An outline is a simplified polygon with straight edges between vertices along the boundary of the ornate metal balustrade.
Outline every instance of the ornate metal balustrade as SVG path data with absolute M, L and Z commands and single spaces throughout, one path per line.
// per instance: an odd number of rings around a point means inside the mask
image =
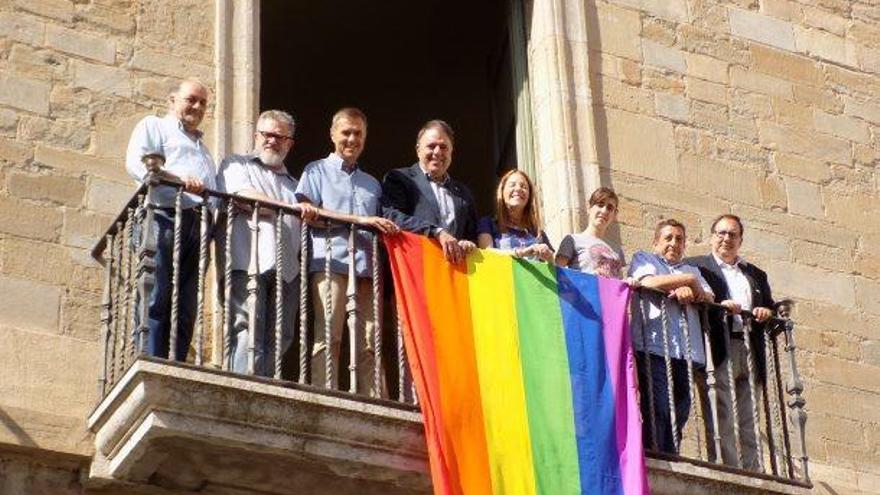
M 378 235 L 351 222 L 354 218 L 321 210 L 319 221 L 301 227 L 301 254 L 297 260 L 278 234 L 274 237 L 275 270 L 280 274 L 288 263 L 300 264 L 298 313 L 294 353 L 284 356 L 281 344 L 269 348 L 270 372 L 262 373 L 256 364 L 259 347 L 253 330 L 248 332 L 246 374 L 265 374 L 270 379 L 297 383 L 303 390 L 332 388 L 334 373 L 350 398 L 388 399 L 412 405 L 418 402 L 409 375 L 394 304 L 386 301 Z M 669 309 L 678 303 L 661 294 L 663 356 L 659 356 L 665 371 L 669 399 L 663 404 L 655 403 L 649 379 L 647 389 L 648 413 L 644 419 L 648 432 L 645 447 L 648 456 L 661 461 L 685 462 L 719 471 L 803 487 L 810 486 L 804 431 L 806 420 L 803 390 L 796 363 L 793 323 L 789 318 L 790 302 L 778 306 L 778 317 L 771 320 L 760 339 L 765 350 L 766 379 L 759 380 L 751 346 L 752 318 L 747 312 L 742 314 L 747 351 L 748 401 L 732 386 L 729 392 L 719 388 L 705 316 L 711 305 L 699 305 L 703 328 L 690 328 L 684 318 L 681 329 L 689 336 L 695 333 L 704 344 L 705 363 L 696 362 L 690 338 L 684 338 L 687 393 L 692 407 L 683 433 L 675 433 L 673 452 L 657 449 L 658 407 L 667 407 L 670 424 L 676 424 L 674 364 L 670 347 Z M 145 349 L 149 333 L 146 301 L 156 283 L 157 240 L 154 225 L 157 210 L 146 202 L 152 187 L 176 187 L 171 316 L 167 355 L 173 360 L 182 324 L 179 320 L 181 245 L 182 183 L 153 175 L 134 195 L 94 248 L 91 255 L 105 266 L 101 317 L 103 352 L 98 391 L 102 400 Z M 247 261 L 247 285 L 248 329 L 254 329 L 258 291 L 262 290 L 257 281 L 260 219 L 274 221 L 275 232 L 282 232 L 285 217 L 301 215 L 296 207 L 207 190 L 195 210 L 199 221 L 197 303 L 192 342 L 186 360 L 196 366 L 230 371 L 233 326 L 231 304 L 234 252 L 228 240 L 237 234 L 235 218 L 244 215 L 249 221 L 250 257 Z M 318 336 L 331 342 L 330 310 L 328 302 L 324 329 L 311 325 L 308 262 L 316 250 L 325 253 L 324 274 L 330 275 L 330 243 L 309 243 L 309 231 L 333 227 L 346 233 L 348 260 L 354 260 L 358 247 L 356 237 L 363 231 L 369 238 L 371 302 L 375 323 L 372 345 L 373 360 L 369 390 L 358 389 L 359 357 L 355 331 L 348 331 L 347 368 L 335 361 L 332 352 L 324 352 L 323 383 L 312 383 L 312 345 Z M 345 312 L 347 328 L 356 329 L 358 314 L 355 262 L 348 263 Z M 726 393 L 731 404 L 735 460 L 722 456 L 725 426 L 717 412 Z M 282 276 L 275 276 L 275 344 L 283 341 L 284 282 Z M 742 424 L 751 425 L 755 445 L 743 445 Z M 756 449 L 758 467 L 744 465 L 744 457 L 748 449 Z M 645 376 L 651 376 L 652 359 L 638 359 Z M 645 306 L 639 302 L 630 318 L 646 319 Z M 731 359 L 721 364 L 731 376 Z M 634 297 L 649 295 L 651 290 L 643 288 Z M 647 349 L 646 342 L 636 343 L 636 349 Z M 751 408 L 737 407 L 742 403 L 751 404 Z M 214 281 L 210 282 L 212 260 Z
M 746 351 L 744 387 L 737 387 L 733 377 L 728 388 L 719 387 L 720 374 L 734 377 L 734 360 L 730 355 L 720 363 L 721 369 L 716 369 L 707 316 L 709 310 L 726 311 L 722 306 L 710 303 L 697 303 L 702 328 L 691 328 L 686 317 L 686 308 L 663 292 L 641 287 L 634 295 L 633 318 L 640 318 L 643 329 L 648 328 L 647 301 L 652 299 L 660 313 L 662 352 L 658 359 L 647 359 L 640 350 L 648 349 L 648 332 L 644 330 L 633 345 L 637 350 L 640 379 L 644 381 L 641 400 L 646 401 L 649 412 L 643 419 L 646 433 L 645 450 L 651 457 L 670 460 L 684 460 L 723 470 L 773 479 L 784 479 L 794 484 L 809 487 L 810 483 L 805 436 L 806 413 L 802 382 L 797 369 L 794 336 L 794 322 L 790 319 L 791 301 L 777 303 L 777 317 L 771 318 L 763 327 L 756 325 L 753 315 L 747 311 L 741 311 L 742 335 L 734 337 L 730 330 L 733 315 L 723 318 L 725 346 L 729 349 L 732 337 L 741 339 Z M 673 426 L 680 423 L 674 398 L 681 383 L 674 378 L 675 370 L 669 313 L 673 305 L 678 306 L 679 324 L 683 335 L 683 359 L 686 370 L 687 397 L 691 405 L 686 427 L 680 432 Z M 666 394 L 655 400 L 651 377 L 652 368 L 659 359 L 665 377 Z M 674 449 L 663 449 L 657 442 L 657 429 L 669 428 L 673 435 Z M 753 342 L 760 342 L 764 351 L 765 378 L 760 376 Z M 703 346 L 705 359 L 697 361 L 697 351 L 691 343 L 694 335 Z M 723 418 L 718 414 L 724 401 L 728 402 L 729 417 Z M 661 417 L 669 418 L 667 424 L 657 424 Z M 658 414 L 657 407 L 667 408 L 666 414 Z M 757 460 L 749 465 L 748 456 Z M 726 445 L 728 456 L 721 455 Z M 753 331 L 762 333 L 755 339 Z
M 249 219 L 250 258 L 247 262 L 247 308 L 249 313 L 246 374 L 258 374 L 328 389 L 334 381 L 347 382 L 347 393 L 387 398 L 389 388 L 395 401 L 415 403 L 396 315 L 391 307 L 384 313 L 385 304 L 378 235 L 351 222 L 353 217 L 320 210 L 319 220 L 301 226 L 301 254 L 297 260 L 280 234 L 275 236 L 275 273 L 282 273 L 289 262 L 300 266 L 296 355 L 282 355 L 282 340 L 285 304 L 283 276 L 274 276 L 276 318 L 269 351 L 270 373 L 265 373 L 255 367 L 260 347 L 255 335 L 258 291 L 263 290 L 258 283 L 259 230 L 267 217 L 273 219 L 275 231 L 282 233 L 285 216 L 300 216 L 300 210 L 289 205 L 206 190 L 201 203 L 193 208 L 199 220 L 198 273 L 195 318 L 192 341 L 186 360 L 198 366 L 208 366 L 231 371 L 233 328 L 231 301 L 233 281 L 233 252 L 231 239 L 242 225 L 234 221 L 240 215 Z M 151 188 L 168 186 L 176 188 L 170 327 L 167 356 L 174 359 L 181 328 L 179 303 L 181 299 L 180 266 L 183 190 L 179 182 L 154 176 L 137 191 L 91 252 L 92 256 L 105 266 L 101 316 L 103 355 L 98 387 L 100 398 L 104 396 L 139 355 L 145 352 L 149 335 L 147 305 L 139 303 L 148 299 L 156 283 L 157 243 L 154 220 L 158 210 L 147 203 Z M 310 354 L 315 340 L 331 341 L 331 300 L 328 283 L 323 298 L 327 303 L 324 328 L 311 328 L 308 262 L 313 250 L 323 250 L 324 274 L 329 278 L 331 271 L 330 243 L 309 242 L 309 231 L 332 228 L 346 230 L 348 259 L 354 259 L 358 248 L 357 235 L 369 236 L 370 244 L 366 254 L 369 259 L 374 327 L 371 346 L 373 366 L 369 390 L 358 390 L 358 344 L 355 331 L 347 331 L 347 367 L 342 368 L 331 352 L 324 352 L 323 383 L 312 383 Z M 356 328 L 358 315 L 355 263 L 348 263 L 348 281 L 345 294 L 345 319 L 348 329 Z M 208 284 L 212 251 L 216 284 Z M 388 376 L 395 379 L 387 388 L 384 382 Z M 383 354 L 383 348 L 394 349 L 390 356 Z M 288 367 L 285 359 L 297 361 Z M 385 336 L 388 326 L 393 333 Z

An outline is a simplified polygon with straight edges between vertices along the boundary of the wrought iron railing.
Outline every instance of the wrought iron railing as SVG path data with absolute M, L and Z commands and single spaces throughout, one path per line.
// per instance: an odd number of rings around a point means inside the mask
M 648 348 L 647 331 L 633 337 L 640 374 L 642 394 L 641 400 L 646 402 L 650 412 L 643 417 L 646 434 L 645 449 L 650 456 L 671 460 L 685 460 L 752 476 L 781 479 L 805 486 L 810 486 L 805 436 L 806 413 L 803 393 L 804 387 L 797 368 L 794 337 L 794 323 L 790 318 L 792 301 L 786 300 L 776 304 L 776 316 L 759 326 L 751 312 L 742 311 L 742 341 L 746 351 L 745 367 L 747 384 L 739 390 L 734 383 L 726 390 L 719 388 L 719 373 L 725 373 L 734 382 L 734 359 L 728 354 L 717 369 L 713 357 L 713 344 L 708 335 L 707 311 L 714 310 L 728 312 L 723 306 L 712 303 L 695 303 L 700 315 L 700 328 L 690 328 L 684 307 L 662 291 L 643 287 L 634 294 L 633 314 L 629 317 L 641 319 L 643 329 L 647 329 L 646 302 L 649 298 L 659 305 L 663 354 L 654 360 L 645 357 L 644 350 Z M 677 429 L 675 396 L 674 361 L 670 346 L 670 322 L 668 316 L 671 305 L 678 305 L 679 324 L 684 336 L 683 341 L 687 392 L 691 406 L 690 422 L 680 433 Z M 664 369 L 668 400 L 663 405 L 655 401 L 652 380 L 643 378 L 652 376 L 652 363 L 659 360 Z M 759 379 L 752 333 L 761 331 L 758 341 L 764 348 L 765 377 Z M 656 431 L 665 427 L 674 433 L 674 447 L 670 450 L 658 446 Z M 693 331 L 704 346 L 704 363 L 695 362 L 696 351 L 691 344 Z M 731 318 L 723 318 L 725 345 L 729 346 L 732 337 L 730 330 Z M 719 416 L 720 403 L 727 399 L 731 416 L 726 421 Z M 657 425 L 658 417 L 669 417 L 669 424 Z M 725 444 L 736 453 L 726 456 L 722 455 Z M 783 369 L 780 341 L 784 351 L 787 369 Z M 663 415 L 657 413 L 656 407 L 666 407 L 669 411 Z M 751 465 L 745 459 L 750 455 L 757 461 Z M 750 431 L 743 431 L 746 424 Z
M 275 235 L 275 271 L 279 275 L 287 262 L 300 264 L 297 374 L 293 376 L 282 377 L 282 328 L 284 307 L 282 303 L 283 277 L 275 276 L 276 313 L 271 377 L 329 389 L 335 373 L 346 374 L 348 393 L 381 397 L 388 367 L 393 365 L 396 385 L 389 388 L 394 400 L 411 404 L 416 402 L 407 367 L 398 321 L 392 307 L 384 313 L 383 284 L 377 234 L 352 222 L 353 217 L 319 209 L 319 219 L 301 228 L 301 257 L 296 261 L 286 252 L 282 235 Z M 98 386 L 99 396 L 103 397 L 144 349 L 149 335 L 147 305 L 138 302 L 147 300 L 155 284 L 157 241 L 153 232 L 156 209 L 147 202 L 151 188 L 165 186 L 177 188 L 175 208 L 171 317 L 167 356 L 174 361 L 179 333 L 181 222 L 183 188 L 181 182 L 155 176 L 138 189 L 92 250 L 92 257 L 104 265 L 104 286 L 101 304 L 102 364 Z M 369 250 L 374 320 L 372 385 L 369 390 L 358 390 L 358 362 L 356 332 L 348 331 L 348 367 L 342 370 L 331 352 L 325 352 L 324 383 L 310 383 L 310 353 L 315 333 L 322 332 L 326 343 L 330 341 L 330 317 L 323 329 L 310 328 L 309 284 L 307 278 L 310 243 L 308 237 L 310 230 L 335 227 L 348 229 L 348 257 L 353 260 L 357 249 L 355 237 L 357 231 L 369 232 L 373 239 Z M 239 215 L 250 216 L 250 258 L 248 262 L 248 298 L 249 328 L 254 329 L 256 313 L 257 270 L 259 217 L 267 212 L 275 218 L 275 228 L 278 233 L 286 215 L 300 216 L 299 209 L 291 205 L 205 190 L 202 203 L 194 207 L 199 220 L 198 272 L 196 314 L 188 360 L 197 366 L 212 366 L 231 371 L 232 310 L 230 306 L 233 258 L 232 243 L 225 241 L 236 235 L 234 219 Z M 358 325 L 354 263 L 348 263 L 345 310 L 347 327 L 353 329 Z M 255 331 L 249 331 L 247 350 L 247 374 L 255 373 Z M 215 259 L 215 291 L 209 291 L 210 255 L 212 245 Z M 329 278 L 330 268 L 329 244 L 311 247 L 325 250 L 324 274 Z M 391 356 L 382 355 L 388 340 L 393 342 Z M 392 327 L 394 333 L 386 339 L 384 326 Z M 210 299 L 216 301 L 212 308 L 207 308 Z M 213 316 L 213 325 L 208 325 L 208 316 Z M 330 297 L 325 294 L 328 313 Z
M 747 357 L 749 410 L 740 411 L 737 387 L 731 387 L 734 459 L 722 457 L 725 428 L 718 415 L 718 403 L 727 392 L 718 388 L 718 372 L 712 360 L 712 343 L 707 337 L 706 312 L 718 305 L 700 303 L 701 328 L 688 328 L 686 317 L 683 322 L 687 392 L 691 406 L 688 424 L 680 434 L 676 430 L 675 384 L 667 313 L 676 302 L 653 289 L 641 288 L 633 297 L 642 298 L 659 294 L 664 352 L 659 358 L 665 371 L 669 399 L 666 404 L 655 404 L 650 382 L 643 388 L 642 401 L 647 401 L 649 412 L 643 420 L 648 431 L 645 447 L 648 456 L 669 460 L 690 462 L 718 469 L 810 487 L 806 449 L 803 386 L 796 363 L 793 323 L 789 318 L 790 302 L 779 303 L 776 316 L 764 328 L 761 339 L 765 348 L 766 379 L 758 380 L 751 344 L 752 316 L 742 312 Z M 348 265 L 345 312 L 348 329 L 355 329 L 358 323 L 355 262 L 357 232 L 371 230 L 354 224 L 353 217 L 320 209 L 318 221 L 302 225 L 300 260 L 291 259 L 280 234 L 275 236 L 275 271 L 280 275 L 286 262 L 300 263 L 297 346 L 295 374 L 286 376 L 282 364 L 283 314 L 276 315 L 270 378 L 285 379 L 305 387 L 331 388 L 335 372 L 348 378 L 346 393 L 416 405 L 418 399 L 409 376 L 395 305 L 385 294 L 378 235 L 372 235 L 369 256 L 374 321 L 372 378 L 369 390 L 358 390 L 358 357 L 355 331 L 348 331 L 348 367 L 343 369 L 330 352 L 325 352 L 324 383 L 311 383 L 311 353 L 316 334 L 323 333 L 324 343 L 331 342 L 329 314 L 324 329 L 310 325 L 308 267 L 313 250 L 324 249 L 324 275 L 330 278 L 330 242 L 319 246 L 308 243 L 310 229 L 346 228 Z M 133 195 L 92 251 L 92 256 L 105 266 L 101 307 L 102 363 L 98 386 L 99 397 L 103 398 L 145 348 L 148 335 L 146 302 L 155 284 L 157 243 L 153 231 L 156 209 L 147 203 L 151 187 L 176 187 L 171 321 L 168 343 L 168 358 L 174 361 L 179 329 L 181 222 L 183 186 L 181 182 L 153 175 Z M 207 190 L 195 210 L 199 220 L 198 273 L 195 322 L 192 343 L 186 359 L 193 364 L 231 370 L 232 312 L 230 306 L 234 252 L 229 241 L 236 234 L 234 219 L 240 215 L 250 215 L 250 258 L 247 262 L 249 329 L 255 328 L 259 218 L 274 217 L 276 232 L 281 232 L 284 217 L 302 213 L 294 206 Z M 656 448 L 657 407 L 668 407 L 671 430 L 676 432 L 672 452 Z M 696 331 L 704 344 L 705 366 L 695 361 L 689 336 Z M 246 374 L 255 374 L 255 331 L 249 331 Z M 275 311 L 283 312 L 283 277 L 275 276 Z M 744 449 L 757 449 L 758 467 L 744 465 Z M 743 446 L 741 424 L 750 424 L 755 445 Z M 637 360 L 645 376 L 651 376 L 651 358 Z M 639 301 L 631 317 L 645 319 L 644 305 Z M 215 283 L 209 284 L 212 246 Z M 647 349 L 646 342 L 634 342 L 637 351 Z M 732 375 L 730 358 L 721 364 Z M 782 345 L 787 366 L 783 369 L 780 349 Z M 751 422 L 741 421 L 743 413 L 751 416 Z

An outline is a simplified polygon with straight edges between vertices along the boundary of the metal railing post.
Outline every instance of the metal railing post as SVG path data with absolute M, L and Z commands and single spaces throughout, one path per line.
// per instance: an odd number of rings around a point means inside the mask
M 794 324 L 790 319 L 790 303 L 780 303 L 777 308 L 781 318 L 785 319 L 783 330 L 785 338 L 785 350 L 788 357 L 790 375 L 786 390 L 790 397 L 788 402 L 798 441 L 798 458 L 802 472 L 804 481 L 809 482 L 810 480 L 808 465 L 808 458 L 806 446 L 806 436 L 805 427 L 807 419 L 807 414 L 805 410 L 805 400 L 802 395 L 804 386 L 799 374 L 796 361 L 796 347 L 793 334 Z
M 309 228 L 307 224 L 302 221 L 300 234 L 301 250 L 299 307 L 300 315 L 300 338 L 299 361 L 299 373 L 298 382 L 301 384 L 307 384 L 309 362 L 308 357 L 309 353 L 308 342 L 308 282 L 309 278 L 308 269 L 309 249 L 308 238 Z
M 200 367 L 203 363 L 204 329 L 205 295 L 205 283 L 208 261 L 208 237 L 210 208 L 209 208 L 207 196 L 203 196 L 202 204 L 199 210 L 200 227 L 199 232 L 199 249 L 197 295 L 197 303 L 195 333 L 195 364 Z
M 253 375 L 255 371 L 256 332 L 257 326 L 257 303 L 259 287 L 258 277 L 259 277 L 258 257 L 259 241 L 259 215 L 260 203 L 256 201 L 252 203 L 253 209 L 250 242 L 250 257 L 248 271 L 247 293 L 248 321 L 247 359 L 246 372 L 249 375 Z
M 373 334 L 374 371 L 373 390 L 371 395 L 374 397 L 380 397 L 388 394 L 383 394 L 384 375 L 382 377 L 382 334 L 383 324 L 381 300 L 382 296 L 381 283 L 381 269 L 379 261 L 379 234 L 372 234 L 372 253 L 371 257 L 372 267 L 372 275 L 373 317 L 374 321 Z
M 751 319 L 746 319 L 743 323 L 743 330 L 744 334 L 743 339 L 746 352 L 747 371 L 748 375 L 749 397 L 751 404 L 751 410 L 753 431 L 748 433 L 754 435 L 755 447 L 754 455 L 756 456 L 759 470 L 764 472 L 763 453 L 760 431 L 760 422 L 758 412 L 756 397 L 756 382 L 754 361 L 752 353 L 751 339 L 752 323 Z
M 284 296 L 283 292 L 284 286 L 283 219 L 284 211 L 276 211 L 275 238 L 275 320 L 274 337 L 273 376 L 277 379 L 281 379 L 282 369 L 282 352 L 283 332 L 284 326 L 283 322 L 285 314 L 284 307 Z M 264 331 L 267 335 L 269 331 L 267 327 Z M 264 349 L 266 353 L 270 349 Z
M 179 320 L 180 302 L 180 286 L 181 260 L 183 211 L 182 208 L 182 202 L 183 188 L 178 188 L 175 197 L 175 210 L 173 239 L 172 272 L 172 284 L 171 307 L 168 358 L 172 360 L 178 360 L 177 353 L 177 344 Z M 184 354 L 182 361 L 186 359 Z
M 109 375 L 110 363 L 109 364 L 111 332 L 110 326 L 111 322 L 111 288 L 112 266 L 112 254 L 104 268 L 103 287 L 101 305 L 102 364 L 101 371 L 98 381 L 98 394 L 102 399 L 106 392 L 109 379 Z M 106 237 L 106 246 L 105 251 L 113 246 L 112 235 L 108 234 Z
M 349 261 L 346 294 L 346 318 L 349 330 L 349 392 L 353 394 L 358 393 L 358 382 L 357 378 L 358 366 L 358 335 L 357 298 L 358 286 L 356 274 L 356 249 L 355 245 L 356 233 L 356 227 L 352 224 L 349 231 L 347 252 Z

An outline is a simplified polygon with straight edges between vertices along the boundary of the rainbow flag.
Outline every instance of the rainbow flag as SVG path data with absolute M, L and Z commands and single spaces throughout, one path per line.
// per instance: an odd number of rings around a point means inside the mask
M 628 287 L 620 282 L 553 267 L 548 264 L 520 260 L 493 250 L 480 250 L 468 256 L 466 263 L 447 264 L 437 243 L 411 233 L 385 237 L 391 263 L 407 353 L 422 409 L 435 494 L 510 494 L 645 494 L 648 488 L 642 445 L 635 370 L 626 320 Z

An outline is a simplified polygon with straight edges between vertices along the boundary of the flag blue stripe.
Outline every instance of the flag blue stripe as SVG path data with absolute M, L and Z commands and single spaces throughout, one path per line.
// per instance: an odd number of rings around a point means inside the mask
M 615 432 L 615 409 L 613 392 L 607 369 L 602 328 L 602 311 L 597 277 L 557 267 L 558 289 L 570 371 L 575 427 L 582 493 L 623 494 L 623 490 Z

